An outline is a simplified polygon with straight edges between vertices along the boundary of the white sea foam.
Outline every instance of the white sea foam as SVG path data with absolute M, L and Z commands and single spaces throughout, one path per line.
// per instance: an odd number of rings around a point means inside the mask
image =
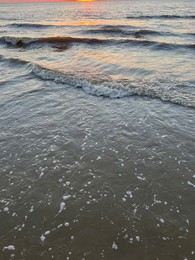
M 6 246 L 2 249 L 5 250 L 14 251 L 15 250 L 15 246 L 13 245 L 8 245 L 10 246 Z
M 191 107 L 195 107 L 195 85 L 191 83 L 185 82 L 186 83 L 177 82 L 173 80 L 168 78 L 145 80 L 141 79 L 135 82 L 131 82 L 126 80 L 115 81 L 110 77 L 103 75 L 76 71 L 75 73 L 69 72 L 64 72 L 56 70 L 41 66 L 35 63 L 18 59 L 12 58 L 7 58 L 0 56 L 4 60 L 10 61 L 17 62 L 24 65 L 28 67 L 30 73 L 32 73 L 37 77 L 43 80 L 48 80 L 63 84 L 77 88 L 80 88 L 87 93 L 92 95 L 101 96 L 112 98 L 122 98 L 134 95 L 140 96 L 144 96 L 152 98 L 156 98 L 173 103 Z M 12 37 L 6 37 L 6 41 L 16 43 L 16 38 Z M 29 38 L 25 38 L 23 42 L 28 44 Z
M 126 193 L 131 199 L 133 196 L 131 191 L 127 191 Z
M 31 206 L 31 207 L 29 211 L 30 212 L 32 213 L 34 210 L 34 206 Z
M 112 248 L 112 249 L 117 250 L 118 248 L 117 244 L 114 242 L 113 241 Z
M 164 219 L 161 218 L 159 219 L 161 223 L 164 223 L 165 222 Z
M 113 98 L 121 98 L 130 96 L 134 95 L 143 96 L 147 96 L 153 98 L 158 98 L 163 101 L 167 101 L 185 106 L 195 107 L 195 86 L 192 84 L 183 84 L 172 81 L 168 79 L 159 80 L 151 81 L 146 82 L 141 80 L 137 82 L 133 82 L 122 81 L 118 82 L 106 77 L 105 75 L 96 75 L 78 72 L 74 74 L 72 73 L 66 73 L 59 71 L 54 70 L 40 66 L 36 64 L 29 64 L 32 73 L 36 76 L 44 80 L 50 80 L 78 88 L 80 88 L 87 93 L 92 95 L 108 97 Z
M 72 195 L 64 195 L 63 198 L 64 200 L 68 200 L 71 196 Z
M 187 184 L 193 187 L 194 188 L 195 188 L 195 184 L 194 184 L 189 181 L 188 180 Z
M 65 203 L 63 202 L 60 203 L 60 208 L 59 213 L 61 213 L 65 208 Z
M 46 238 L 43 234 L 42 234 L 40 238 L 41 241 L 44 242 Z

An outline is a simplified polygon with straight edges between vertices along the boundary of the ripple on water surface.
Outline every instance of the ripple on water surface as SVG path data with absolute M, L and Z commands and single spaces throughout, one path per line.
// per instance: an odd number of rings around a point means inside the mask
M 116 100 L 107 99 L 88 96 L 83 92 L 57 84 L 49 82 L 42 88 L 43 83 L 36 81 L 40 86 L 40 90 L 23 96 L 23 108 L 17 100 L 7 103 L 8 117 L 6 112 L 1 113 L 1 149 L 1 220 L 4 224 L 1 228 L 1 257 L 13 255 L 18 259 L 22 256 L 29 259 L 41 256 L 46 258 L 67 257 L 75 259 L 85 258 L 128 259 L 130 253 L 134 258 L 155 257 L 161 258 L 170 254 L 184 258 L 193 256 L 194 216 L 192 211 L 194 188 L 194 166 L 192 152 L 194 148 L 193 126 L 194 120 L 193 110 L 153 100 L 135 98 Z

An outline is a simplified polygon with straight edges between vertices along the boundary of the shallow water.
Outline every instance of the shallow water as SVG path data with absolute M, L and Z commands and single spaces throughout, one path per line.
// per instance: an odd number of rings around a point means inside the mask
M 195 150 L 194 75 L 194 3 L 190 1 L 172 3 L 142 2 L 134 3 L 129 1 L 120 3 L 66 4 L 39 4 L 1 5 L 0 50 L 0 162 L 1 166 L 0 183 L 0 253 L 1 259 L 141 259 L 194 259 L 195 223 L 194 199 L 195 179 L 194 154 Z

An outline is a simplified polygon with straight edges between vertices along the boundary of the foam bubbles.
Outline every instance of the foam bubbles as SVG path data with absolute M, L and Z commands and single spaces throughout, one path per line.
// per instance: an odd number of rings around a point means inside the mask
M 4 250 L 13 251 L 15 250 L 15 246 L 13 245 L 8 245 L 10 246 L 6 246 L 2 249 Z
M 65 208 L 65 202 L 61 202 L 60 204 L 60 208 L 59 213 L 61 213 Z
M 114 242 L 113 241 L 112 248 L 112 249 L 117 250 L 118 250 L 118 247 L 116 243 Z

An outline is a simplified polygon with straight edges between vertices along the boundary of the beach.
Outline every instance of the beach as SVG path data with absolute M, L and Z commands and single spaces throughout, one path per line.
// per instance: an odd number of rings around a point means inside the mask
M 74 259 L 138 260 L 145 259 L 194 259 L 195 223 L 194 201 L 195 197 L 195 121 L 194 28 L 195 22 L 193 1 L 164 2 L 152 1 L 142 2 L 123 1 L 119 3 L 102 2 L 94 3 L 48 3 L 1 5 L 0 24 L 0 163 L 0 259 Z

